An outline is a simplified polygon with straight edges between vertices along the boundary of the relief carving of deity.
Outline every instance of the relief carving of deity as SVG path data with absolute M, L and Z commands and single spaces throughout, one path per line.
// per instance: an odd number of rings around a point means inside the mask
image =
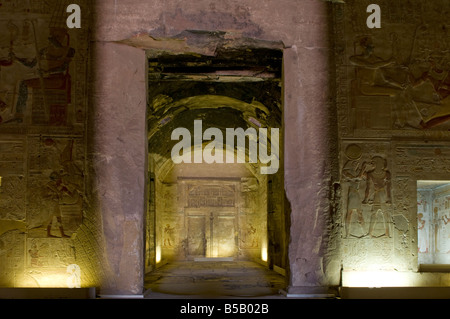
M 343 167 L 342 173 L 343 181 L 348 184 L 347 203 L 347 208 L 345 216 L 345 235 L 346 239 L 350 235 L 360 237 L 364 235 L 364 229 L 365 225 L 362 211 L 360 194 L 359 193 L 360 184 L 364 171 L 364 166 L 362 166 L 360 161 L 362 153 L 361 149 L 356 143 L 348 146 L 345 153 L 347 160 Z M 356 219 L 356 223 L 352 223 L 352 217 Z
M 387 160 L 380 156 L 374 156 L 368 161 L 362 161 L 362 150 L 360 146 L 356 144 L 351 144 L 345 149 L 346 161 L 342 170 L 343 182 L 348 185 L 347 198 L 347 207 L 344 219 L 345 231 L 345 238 L 351 237 L 361 238 L 366 236 L 377 237 L 386 236 L 390 237 L 390 231 L 391 217 L 388 209 L 392 202 L 391 195 L 391 175 L 387 167 Z M 364 215 L 364 207 L 370 207 L 370 219 L 368 229 Z M 362 196 L 360 187 L 364 180 L 365 182 L 364 197 Z
M 374 156 L 369 164 L 369 168 L 365 174 L 366 184 L 365 197 L 362 204 L 371 204 L 372 213 L 370 218 L 369 235 L 373 237 L 387 236 L 390 237 L 390 231 L 391 217 L 387 207 L 392 203 L 391 194 L 391 176 L 390 172 L 387 168 L 387 160 L 380 156 Z M 384 226 L 384 233 L 376 234 L 374 232 L 377 222 Z

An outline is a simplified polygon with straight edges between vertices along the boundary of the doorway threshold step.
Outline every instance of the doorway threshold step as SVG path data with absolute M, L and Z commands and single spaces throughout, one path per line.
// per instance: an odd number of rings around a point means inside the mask
M 194 258 L 194 261 L 197 262 L 209 262 L 214 261 L 221 262 L 228 261 L 232 261 L 235 259 L 232 257 L 200 257 L 198 258 Z

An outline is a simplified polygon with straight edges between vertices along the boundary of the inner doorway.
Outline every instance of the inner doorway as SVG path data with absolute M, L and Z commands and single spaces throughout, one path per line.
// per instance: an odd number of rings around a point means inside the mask
M 235 212 L 227 212 L 213 211 L 209 212 L 203 211 L 188 212 L 186 217 L 187 225 L 187 242 L 188 260 L 196 260 L 199 258 L 214 258 L 235 257 L 237 252 L 237 237 L 236 216 Z
M 289 240 L 287 221 L 284 203 L 283 146 L 281 142 L 278 157 L 280 167 L 276 172 L 267 175 L 261 173 L 262 161 L 249 161 L 252 154 L 251 137 L 246 135 L 245 146 L 235 141 L 232 149 L 227 148 L 228 138 L 223 146 L 224 155 L 233 157 L 235 161 L 231 163 L 174 163 L 171 153 L 177 141 L 171 140 L 171 135 L 177 128 L 183 128 L 195 136 L 195 121 L 201 120 L 205 131 L 209 129 L 220 130 L 225 137 L 226 128 L 241 128 L 245 131 L 249 129 L 276 128 L 282 132 L 282 85 L 281 78 L 282 50 L 246 48 L 242 50 L 230 49 L 218 49 L 215 56 L 188 55 L 173 55 L 161 53 L 149 53 L 148 161 L 149 165 L 148 186 L 148 206 L 146 228 L 146 272 L 151 273 L 170 264 L 217 259 L 232 260 L 236 262 L 254 262 L 261 266 L 284 273 L 287 263 L 287 244 Z M 207 145 L 197 143 L 194 136 L 191 145 L 194 153 L 197 146 L 204 150 Z M 270 151 L 272 141 L 269 137 L 267 145 L 262 145 Z M 284 141 L 281 133 L 278 141 Z M 255 142 L 261 146 L 260 138 Z
M 240 201 L 238 197 L 239 186 L 239 182 L 226 180 L 209 180 L 201 179 L 199 180 L 183 180 L 179 182 L 179 186 L 180 198 L 185 199 L 184 210 L 187 234 L 187 259 L 190 260 L 198 258 L 214 258 L 237 257 L 238 253 L 239 237 L 239 226 L 237 213 Z
M 220 258 L 228 260 L 262 260 L 263 255 L 267 254 L 268 240 L 268 231 L 267 222 L 268 218 L 267 203 L 267 177 L 250 172 L 245 164 L 183 164 L 172 166 L 169 173 L 164 176 L 159 175 L 163 180 L 155 180 L 155 187 L 156 199 L 155 208 L 155 244 L 159 251 L 159 263 L 178 261 Z

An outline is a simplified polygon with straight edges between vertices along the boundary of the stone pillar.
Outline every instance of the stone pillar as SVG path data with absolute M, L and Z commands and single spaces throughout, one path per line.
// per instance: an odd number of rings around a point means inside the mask
M 138 295 L 143 293 L 143 281 L 144 269 L 143 265 L 144 237 L 143 224 L 145 208 L 145 186 L 147 146 L 146 137 L 146 72 L 145 51 L 118 44 L 103 42 L 94 42 L 92 46 L 91 87 L 90 115 L 91 147 L 93 162 L 94 179 L 93 183 L 102 219 L 102 231 L 104 246 L 104 259 L 107 265 L 101 265 L 109 275 L 104 278 L 100 291 L 101 295 Z
M 338 284 L 329 279 L 339 277 L 339 269 L 325 269 L 329 262 L 326 258 L 329 239 L 327 231 L 330 214 L 330 193 L 332 182 L 333 166 L 338 164 L 333 159 L 333 140 L 336 136 L 334 119 L 330 113 L 332 66 L 329 65 L 330 51 L 328 36 L 330 21 L 327 4 L 320 1 L 303 1 L 302 9 L 299 13 L 298 19 L 303 22 L 297 28 L 298 38 L 284 53 L 285 75 L 284 73 L 285 99 L 284 117 L 285 121 L 285 184 L 286 194 L 291 206 L 291 219 L 289 253 L 290 274 L 288 294 L 311 296 L 327 296 L 330 285 Z

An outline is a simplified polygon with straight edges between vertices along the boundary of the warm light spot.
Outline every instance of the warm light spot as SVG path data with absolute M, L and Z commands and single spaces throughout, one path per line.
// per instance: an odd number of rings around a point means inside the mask
M 16 281 L 16 286 L 20 288 L 69 288 L 67 284 L 68 279 L 68 275 L 64 273 L 56 273 L 52 274 L 34 274 L 26 276 L 23 276 L 23 278 L 18 278 Z
M 162 262 L 161 261 L 161 248 L 162 247 L 158 246 L 156 248 L 156 263 Z
M 261 259 L 265 262 L 267 262 L 268 258 L 268 254 L 266 245 L 264 244 L 261 250 Z
M 386 287 L 399 287 L 412 286 L 411 278 L 408 274 L 400 272 L 394 271 L 344 271 L 342 279 L 343 281 L 342 285 L 345 287 L 367 287 L 371 288 Z
M 82 269 L 76 264 L 71 264 L 66 267 L 66 269 L 62 268 L 59 269 L 53 268 L 37 271 L 28 271 L 21 274 L 16 277 L 15 286 L 19 288 L 74 288 L 91 287 L 96 286 L 94 282 L 84 280 L 82 284 Z

